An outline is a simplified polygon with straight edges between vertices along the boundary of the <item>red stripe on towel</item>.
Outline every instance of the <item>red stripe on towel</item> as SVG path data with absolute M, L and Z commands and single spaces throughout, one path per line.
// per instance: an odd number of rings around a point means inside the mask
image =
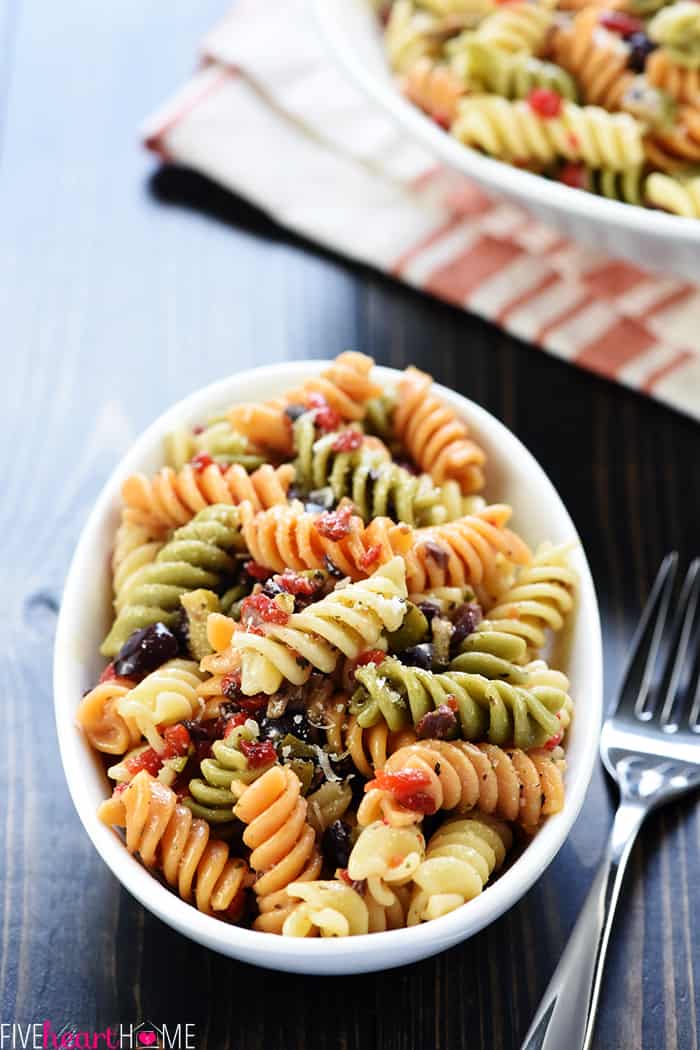
M 489 236 L 481 236 L 477 242 L 450 262 L 437 267 L 429 276 L 423 286 L 426 291 L 455 303 L 461 303 L 486 280 L 495 274 L 502 268 L 524 255 L 523 251 L 511 242 L 498 240 Z
M 602 297 L 608 298 L 623 294 L 643 282 L 648 282 L 648 275 L 629 264 L 614 260 L 612 260 L 583 275 L 583 280 L 585 284 L 593 293 Z
M 620 318 L 600 336 L 579 350 L 573 359 L 578 364 L 605 376 L 616 376 L 623 367 L 655 345 L 658 341 L 650 332 L 633 320 L 625 318 Z

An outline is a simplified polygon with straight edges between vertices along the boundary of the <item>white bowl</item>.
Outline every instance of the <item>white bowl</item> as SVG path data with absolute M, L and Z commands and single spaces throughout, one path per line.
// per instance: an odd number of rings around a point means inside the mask
M 322 361 L 276 364 L 235 375 L 205 388 L 172 407 L 146 430 L 115 470 L 100 495 L 84 529 L 67 578 L 57 630 L 54 669 L 55 711 L 62 759 L 71 794 L 82 823 L 98 851 L 120 882 L 150 911 L 188 937 L 223 954 L 274 969 L 304 973 L 333 974 L 367 972 L 405 964 L 439 952 L 477 932 L 512 906 L 544 871 L 565 840 L 580 809 L 596 761 L 602 702 L 602 647 L 596 595 L 583 549 L 578 549 L 572 559 L 581 576 L 580 596 L 566 667 L 578 705 L 568 741 L 567 795 L 564 810 L 548 821 L 509 870 L 473 902 L 444 917 L 418 927 L 345 939 L 292 939 L 239 928 L 202 914 L 166 888 L 129 855 L 117 834 L 97 821 L 96 809 L 109 790 L 100 757 L 92 751 L 74 719 L 81 694 L 93 685 L 104 665 L 97 650 L 110 622 L 111 583 L 108 565 L 118 517 L 120 483 L 133 471 L 153 472 L 162 465 L 162 439 L 172 428 L 201 421 L 210 413 L 239 400 L 256 400 L 277 395 L 325 367 Z M 534 545 L 546 537 L 557 543 L 576 537 L 574 526 L 558 494 L 538 464 L 515 436 L 485 410 L 450 390 L 437 389 L 472 425 L 489 456 L 487 495 L 515 505 L 515 527 Z M 378 379 L 386 383 L 398 378 L 395 369 L 377 368 Z
M 545 224 L 555 227 L 571 238 L 618 257 L 624 257 L 639 265 L 697 280 L 700 276 L 700 221 L 621 203 L 578 190 L 487 157 L 459 142 L 440 128 L 415 106 L 402 97 L 391 74 L 383 51 L 379 26 L 372 0 L 310 0 L 325 40 L 340 65 L 362 90 L 439 160 L 477 181 L 489 192 L 507 197 L 523 205 Z

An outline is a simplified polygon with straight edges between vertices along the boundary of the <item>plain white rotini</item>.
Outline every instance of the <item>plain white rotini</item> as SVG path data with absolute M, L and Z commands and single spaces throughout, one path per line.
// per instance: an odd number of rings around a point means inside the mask
M 383 630 L 394 631 L 402 624 L 406 609 L 405 564 L 399 556 L 380 568 L 368 579 L 339 588 L 301 612 L 290 615 L 285 625 L 266 623 L 259 628 L 260 634 L 242 630 L 234 632 L 231 641 L 231 648 L 241 654 L 241 688 L 245 695 L 276 692 L 284 680 L 300 685 L 307 681 L 313 668 L 328 674 L 334 670 L 340 653 L 349 658 L 356 658 L 361 652 L 378 644 Z
M 414 875 L 415 888 L 407 919 L 409 926 L 444 915 L 479 895 L 494 871 L 500 867 L 512 842 L 512 833 L 505 823 L 481 817 L 467 820 L 451 820 L 442 825 L 429 841 L 425 858 Z
M 564 100 L 557 116 L 542 118 L 526 100 L 511 101 L 495 96 L 466 97 L 458 105 L 458 116 L 451 130 L 464 144 L 478 147 L 494 157 L 512 162 L 550 164 L 559 159 L 584 162 L 592 168 L 604 168 L 619 171 L 640 165 L 643 161 L 642 128 L 635 118 L 625 113 L 610 113 L 596 106 L 581 106 Z
M 197 688 L 204 677 L 195 662 L 179 659 L 166 662 L 117 701 L 116 708 L 123 719 L 132 721 L 139 728 L 152 747 L 159 751 L 163 749 L 164 743 L 157 727 L 173 725 L 184 719 L 191 719 L 203 705 L 197 694 Z

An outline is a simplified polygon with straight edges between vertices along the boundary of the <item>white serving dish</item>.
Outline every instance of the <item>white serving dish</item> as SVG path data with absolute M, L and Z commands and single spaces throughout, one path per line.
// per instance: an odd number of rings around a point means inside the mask
M 613 256 L 622 257 L 638 265 L 696 280 L 700 280 L 700 220 L 687 219 L 598 197 L 489 158 L 463 145 L 440 128 L 417 108 L 402 97 L 391 74 L 383 50 L 378 22 L 371 0 L 310 0 L 324 38 L 340 66 L 369 97 L 439 160 L 477 181 L 487 192 L 508 198 L 524 206 L 544 223 L 559 230 L 567 236 Z
M 110 622 L 111 583 L 108 565 L 118 517 L 120 483 L 133 471 L 153 472 L 162 465 L 162 439 L 172 428 L 201 421 L 209 414 L 236 401 L 258 400 L 279 394 L 325 367 L 325 362 L 309 361 L 274 365 L 233 375 L 195 393 L 166 411 L 139 438 L 106 483 L 83 530 L 67 579 L 57 628 L 54 669 L 55 710 L 61 755 L 71 794 L 81 820 L 96 849 L 120 882 L 150 911 L 190 939 L 231 957 L 274 969 L 303 973 L 340 974 L 378 970 L 412 962 L 443 950 L 476 933 L 511 907 L 545 870 L 565 840 L 580 809 L 596 762 L 602 703 L 602 647 L 597 603 L 590 571 L 582 548 L 572 556 L 581 577 L 580 599 L 568 646 L 567 669 L 578 706 L 568 742 L 567 796 L 563 811 L 548 821 L 522 855 L 482 896 L 452 914 L 415 928 L 345 939 L 299 940 L 238 928 L 203 914 L 179 899 L 130 856 L 116 833 L 99 822 L 95 811 L 109 790 L 100 757 L 92 751 L 74 719 L 81 694 L 93 685 L 105 665 L 97 650 Z M 531 544 L 547 538 L 560 543 L 576 536 L 573 524 L 555 489 L 533 457 L 510 431 L 483 409 L 452 391 L 438 387 L 438 392 L 468 420 L 489 456 L 487 497 L 513 503 L 517 510 L 513 524 Z M 395 369 L 377 368 L 378 379 L 386 384 L 398 378 Z

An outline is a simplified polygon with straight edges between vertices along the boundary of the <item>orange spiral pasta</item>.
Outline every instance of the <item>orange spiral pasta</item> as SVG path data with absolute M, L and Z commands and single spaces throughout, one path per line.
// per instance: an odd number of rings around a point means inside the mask
M 321 860 L 316 844 L 315 832 L 306 820 L 307 804 L 301 793 L 301 784 L 298 777 L 289 767 L 273 766 L 243 792 L 232 812 L 247 826 L 242 839 L 251 850 L 250 865 L 257 874 L 254 890 L 258 898 L 260 913 L 254 928 L 277 933 L 284 921 L 283 915 L 289 904 L 285 891 L 290 882 L 315 879 L 320 872 Z
M 370 357 L 356 352 L 341 353 L 320 375 L 308 379 L 299 387 L 287 392 L 284 396 L 261 403 L 246 403 L 233 406 L 228 413 L 228 418 L 235 430 L 247 437 L 256 444 L 282 454 L 291 454 L 293 449 L 291 422 L 285 413 L 285 408 L 292 404 L 301 404 L 311 408 L 310 396 L 314 394 L 322 396 L 331 408 L 345 420 L 359 420 L 364 416 L 366 401 L 381 394 L 381 388 L 371 380 L 370 374 L 374 363 Z
M 490 605 L 510 582 L 513 566 L 528 564 L 531 558 L 527 545 L 511 530 L 504 526 L 511 516 L 511 508 L 505 505 L 492 505 L 473 515 L 468 515 L 451 523 L 419 529 L 413 532 L 411 547 L 405 555 L 407 570 L 407 585 L 410 592 L 422 592 L 435 588 L 473 586 L 484 604 Z
M 452 479 L 458 481 L 463 493 L 467 495 L 481 489 L 484 481 L 482 468 L 485 461 L 485 454 L 479 445 L 470 438 L 468 428 L 452 408 L 431 393 L 432 381 L 430 376 L 413 367 L 408 367 L 398 386 L 398 402 L 394 417 L 394 425 L 397 436 L 420 468 L 430 474 L 438 485 Z
M 249 502 L 241 504 L 241 525 L 243 537 L 253 560 L 280 573 L 287 567 L 297 571 L 327 567 L 327 558 L 343 574 L 359 579 L 369 575 L 376 564 L 363 571 L 361 567 L 366 550 L 363 540 L 364 523 L 358 515 L 350 519 L 347 536 L 337 541 L 322 536 L 317 529 L 319 515 L 307 513 L 300 502 L 296 501 L 286 505 L 273 507 L 257 515 Z
M 423 57 L 412 65 L 401 79 L 401 88 L 404 95 L 444 127 L 449 127 L 457 115 L 457 103 L 465 93 L 464 81 L 444 63 L 434 63 L 429 57 Z
M 700 163 L 700 109 L 693 106 L 685 105 L 679 107 L 677 120 L 673 126 L 666 130 L 658 130 L 647 136 L 644 142 L 645 153 L 649 162 L 657 168 L 666 172 L 676 172 Z
M 700 108 L 700 70 L 681 66 L 675 63 L 663 48 L 658 48 L 648 56 L 645 68 L 645 73 L 648 80 L 652 85 L 664 91 L 678 102 Z
M 126 506 L 148 513 L 150 519 L 171 527 L 187 524 L 195 514 L 211 504 L 238 504 L 245 500 L 257 511 L 285 502 L 288 488 L 294 478 L 295 471 L 291 463 L 275 468 L 266 463 L 249 475 L 240 464 L 234 464 L 223 471 L 213 463 L 200 470 L 191 464 L 187 464 L 177 472 L 170 467 L 165 467 L 151 479 L 140 473 L 132 475 L 122 484 L 122 497 Z
M 141 741 L 141 733 L 133 719 L 122 717 L 117 710 L 117 702 L 131 690 L 136 683 L 129 679 L 114 677 L 98 684 L 84 696 L 78 708 L 76 717 L 92 746 L 101 752 L 114 755 L 123 755 Z
M 600 24 L 600 9 L 586 5 L 569 24 L 555 32 L 553 44 L 553 56 L 556 62 L 575 77 L 581 89 L 584 101 L 611 110 L 625 109 L 625 97 L 636 77 L 628 67 L 629 47 L 619 35 L 608 30 Z
M 242 890 L 250 881 L 250 872 L 244 859 L 230 858 L 228 845 L 222 841 L 210 838 L 210 828 L 206 821 L 194 818 L 188 808 L 177 803 L 176 794 L 169 788 L 142 770 L 133 779 L 126 790 L 101 805 L 98 816 L 107 825 L 126 828 L 126 846 L 130 853 L 138 853 L 146 867 L 160 870 L 168 883 L 186 901 L 194 900 L 198 909 L 206 913 L 223 912 L 230 908 Z
M 402 806 L 391 791 L 373 782 L 365 786 L 367 792 L 358 810 L 358 822 L 362 827 L 376 820 L 386 820 L 395 827 L 420 821 L 424 811 L 453 810 L 463 813 L 475 808 L 505 820 L 519 823 L 528 833 L 533 833 L 545 817 L 558 811 L 563 807 L 564 793 L 561 765 L 546 749 L 523 750 L 519 749 L 504 750 L 494 745 L 424 740 L 397 751 L 386 762 L 384 774 L 416 769 L 424 775 L 425 783 L 415 789 L 431 801 L 421 812 Z

